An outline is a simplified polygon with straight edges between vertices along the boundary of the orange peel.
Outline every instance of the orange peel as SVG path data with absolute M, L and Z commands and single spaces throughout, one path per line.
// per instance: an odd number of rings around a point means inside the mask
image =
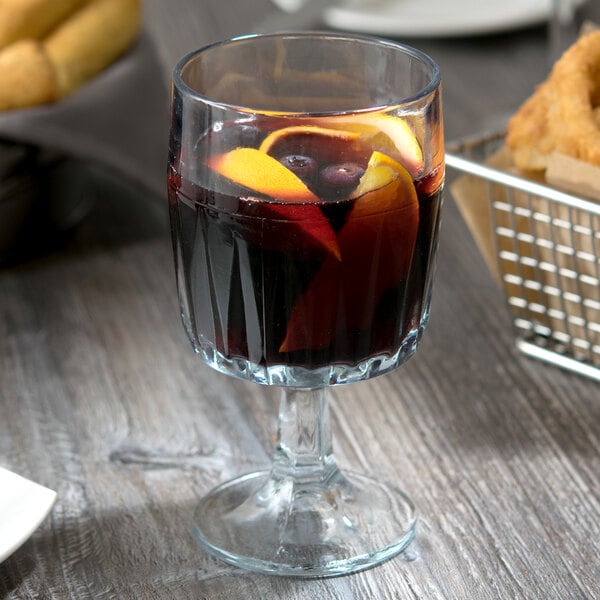
M 277 158 L 292 154 L 298 154 L 310 156 L 320 164 L 331 162 L 340 162 L 340 160 L 349 160 L 363 162 L 367 160 L 368 153 L 361 141 L 361 132 L 349 131 L 342 129 L 333 129 L 315 125 L 294 125 L 273 131 L 262 141 L 259 150 Z
M 253 191 L 290 203 L 297 203 L 318 202 L 319 198 L 310 190 L 302 180 L 273 157 L 255 148 L 240 147 L 225 153 L 210 157 L 206 162 L 213 170 L 234 182 Z
M 359 133 L 363 142 L 375 150 L 379 150 L 391 155 L 404 165 L 414 179 L 422 173 L 424 166 L 424 158 L 421 146 L 415 134 L 405 119 L 386 114 L 359 114 L 357 115 L 343 115 L 324 118 L 323 123 L 329 128 Z

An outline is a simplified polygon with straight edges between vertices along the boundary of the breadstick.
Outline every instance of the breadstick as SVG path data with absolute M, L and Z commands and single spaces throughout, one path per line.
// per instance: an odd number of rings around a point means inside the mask
M 85 81 L 102 70 L 111 63 L 128 48 L 139 32 L 141 18 L 140 0 L 92 0 L 84 6 L 50 33 L 43 43 L 46 51 L 56 70 L 59 94 L 62 98 Z
M 56 78 L 54 68 L 39 42 L 32 40 L 19 40 L 0 51 L 0 110 L 19 108 L 51 102 L 57 99 L 58 93 Z
M 85 0 L 0 0 L 0 48 L 4 48 L 15 41 L 26 38 L 41 39 L 54 27 L 82 5 Z

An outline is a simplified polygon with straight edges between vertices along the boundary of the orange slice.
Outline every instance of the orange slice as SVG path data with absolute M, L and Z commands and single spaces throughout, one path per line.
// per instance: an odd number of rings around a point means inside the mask
M 363 162 L 367 159 L 369 154 L 362 144 L 357 144 L 361 137 L 361 133 L 354 131 L 346 131 L 342 129 L 332 129 L 314 125 L 294 125 L 273 131 L 264 139 L 259 148 L 260 151 L 278 158 L 291 154 L 299 154 L 312 157 L 320 164 L 326 164 L 332 162 L 342 162 L 348 160 L 357 160 L 362 156 Z
M 395 287 L 408 275 L 413 257 L 419 222 L 419 205 L 411 175 L 396 161 L 377 152 L 372 157 L 359 185 L 384 185 L 366 191 L 357 199 L 338 237 L 341 261 L 326 258 L 306 290 L 295 303 L 288 324 L 285 337 L 280 347 L 280 352 L 327 348 L 337 335 L 351 335 L 372 327 L 377 307 L 385 292 Z
M 412 180 L 406 169 L 396 161 L 387 155 L 375 150 L 369 160 L 367 167 L 351 197 L 352 198 L 357 198 L 370 191 L 383 187 L 399 177 L 407 178 L 412 185 Z
M 218 173 L 238 184 L 256 192 L 291 203 L 319 202 L 319 198 L 311 192 L 304 182 L 272 156 L 254 148 L 239 147 L 229 152 L 211 157 L 207 160 L 207 164 Z
M 326 118 L 321 121 L 329 128 L 359 133 L 364 143 L 368 144 L 371 148 L 387 153 L 394 157 L 407 168 L 413 178 L 417 178 L 422 172 L 424 167 L 424 159 L 421 146 L 409 124 L 402 118 L 384 114 L 360 114 L 358 115 L 344 115 Z
M 318 258 L 328 255 L 337 261 L 341 258 L 336 235 L 328 220 L 316 204 L 319 200 L 294 173 L 286 168 L 276 159 L 258 150 L 251 148 L 238 148 L 227 153 L 211 157 L 207 162 L 212 169 L 238 184 L 281 201 L 271 202 L 245 196 L 245 202 L 240 203 L 238 209 L 240 213 L 250 217 L 259 217 L 255 222 L 261 224 L 261 228 L 255 230 L 254 226 L 248 224 L 244 231 L 244 237 L 265 249 L 279 251 L 303 260 Z

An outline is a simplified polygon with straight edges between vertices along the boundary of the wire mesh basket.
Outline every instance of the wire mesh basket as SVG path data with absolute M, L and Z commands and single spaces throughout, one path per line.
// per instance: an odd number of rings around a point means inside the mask
M 500 169 L 488 166 L 486 162 L 503 144 L 504 133 L 463 141 L 450 147 L 446 164 L 483 184 L 482 196 L 470 200 L 487 203 L 493 248 L 498 276 L 502 283 L 515 332 L 517 347 L 526 354 L 600 381 L 600 204 L 558 190 Z

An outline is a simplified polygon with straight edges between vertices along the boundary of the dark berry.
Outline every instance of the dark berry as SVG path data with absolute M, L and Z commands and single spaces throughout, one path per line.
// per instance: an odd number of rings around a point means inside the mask
M 308 156 L 296 154 L 292 154 L 283 157 L 279 159 L 280 163 L 293 172 L 301 179 L 305 181 L 310 180 L 314 177 L 317 169 L 317 164 L 316 160 Z
M 339 164 L 334 164 L 323 168 L 320 173 L 320 180 L 323 184 L 334 187 L 339 186 L 345 187 L 356 186 L 364 173 L 364 169 L 355 163 L 341 163 Z
M 346 195 L 356 187 L 365 170 L 359 165 L 355 163 L 340 163 L 326 166 L 319 172 L 319 184 L 326 194 L 336 198 L 340 198 Z

